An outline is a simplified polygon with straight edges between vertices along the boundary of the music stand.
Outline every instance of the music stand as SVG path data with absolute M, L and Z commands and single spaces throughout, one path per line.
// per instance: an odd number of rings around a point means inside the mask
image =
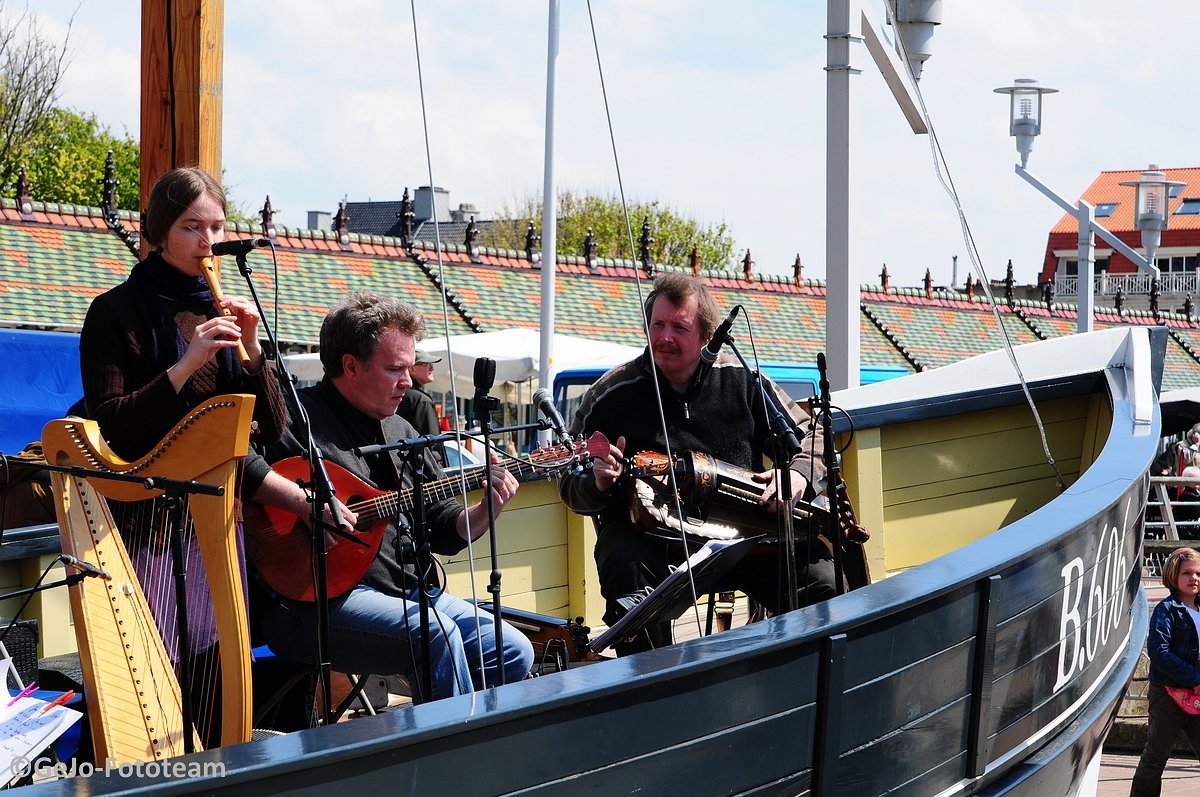
M 634 635 L 652 624 L 676 620 L 695 602 L 694 596 L 713 592 L 724 576 L 750 552 L 761 537 L 753 537 L 734 540 L 710 540 L 669 575 L 648 595 L 605 631 L 590 642 L 588 648 L 597 654 L 620 640 Z M 690 569 L 692 578 L 687 578 Z

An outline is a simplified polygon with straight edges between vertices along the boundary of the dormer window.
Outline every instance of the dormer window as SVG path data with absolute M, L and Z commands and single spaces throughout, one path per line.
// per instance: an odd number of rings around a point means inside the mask
M 1169 185 L 1168 198 L 1171 199 L 1177 198 L 1185 187 L 1186 186 L 1182 184 Z
M 1095 206 L 1094 211 L 1095 218 L 1105 218 L 1111 216 L 1119 206 L 1119 203 L 1100 203 Z
M 1185 198 L 1175 213 L 1177 215 L 1200 215 L 1200 198 Z

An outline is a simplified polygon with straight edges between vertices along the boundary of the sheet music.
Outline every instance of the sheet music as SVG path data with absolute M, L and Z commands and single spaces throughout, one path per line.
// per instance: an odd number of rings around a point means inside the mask
M 710 539 L 697 551 L 690 556 L 676 568 L 643 600 L 606 630 L 593 639 L 589 646 L 595 652 L 601 651 L 643 625 L 647 614 L 657 608 L 658 599 L 676 592 L 688 578 L 688 571 L 699 568 L 702 563 L 727 549 L 740 545 L 742 552 L 738 558 L 748 550 L 747 546 L 753 545 L 756 538 L 742 539 Z M 703 593 L 703 587 L 698 587 L 696 592 Z M 685 597 L 690 598 L 690 589 Z
M 0 782 L 6 782 L 15 776 L 27 774 L 33 767 L 35 757 L 45 749 L 83 716 L 80 712 L 62 705 L 53 705 L 43 700 L 32 697 L 20 697 L 10 705 L 11 697 L 0 696 L 0 777 Z M 0 676 L 6 679 L 12 663 L 8 658 L 0 660 Z

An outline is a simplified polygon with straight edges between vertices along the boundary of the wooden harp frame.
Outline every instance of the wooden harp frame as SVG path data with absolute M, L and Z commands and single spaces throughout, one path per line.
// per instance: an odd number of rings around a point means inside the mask
M 141 483 L 85 478 L 56 472 L 52 477 L 64 551 L 113 575 L 112 582 L 90 577 L 70 588 L 72 611 L 85 681 L 85 700 L 90 717 L 97 760 L 148 761 L 183 753 L 183 734 L 178 683 L 106 503 L 99 497 L 136 502 L 164 494 L 162 489 L 146 489 Z M 126 462 L 108 447 L 95 420 L 63 419 L 48 422 L 42 433 L 47 462 L 121 474 L 195 481 L 224 487 L 223 496 L 193 495 L 188 505 L 208 578 L 220 648 L 222 679 L 221 745 L 250 741 L 252 709 L 250 648 L 245 594 L 237 555 L 234 500 L 238 460 L 247 454 L 255 397 L 244 393 L 211 397 L 192 410 L 145 456 Z

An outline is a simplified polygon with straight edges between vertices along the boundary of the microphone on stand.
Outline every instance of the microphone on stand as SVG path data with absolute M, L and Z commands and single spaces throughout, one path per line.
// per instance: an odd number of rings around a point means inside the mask
M 550 424 L 557 438 L 559 443 L 570 448 L 572 444 L 571 438 L 567 431 L 565 422 L 554 404 L 551 391 L 543 386 L 534 392 L 532 399 L 539 411 Z
M 65 554 L 60 554 L 57 559 L 65 565 L 74 567 L 89 576 L 98 577 L 108 581 L 112 581 L 112 576 L 108 573 L 92 565 L 73 556 Z
M 700 352 L 700 360 L 708 365 L 714 363 L 722 346 L 729 340 L 729 332 L 742 305 L 736 305 L 726 318 L 717 329 L 712 337 Z
M 484 399 L 488 397 L 495 381 L 496 367 L 495 361 L 490 358 L 482 357 L 476 359 L 474 365 L 473 381 L 476 400 Z
M 490 427 L 490 414 L 493 404 L 492 400 L 489 395 L 495 380 L 496 364 L 493 359 L 485 357 L 475 359 L 473 375 L 474 392 L 473 403 L 474 418 L 480 430 L 486 435 Z M 487 445 L 485 441 L 485 451 Z
M 235 255 L 245 255 L 257 248 L 263 248 L 271 246 L 271 240 L 264 238 L 243 239 L 224 241 L 211 245 L 212 256 Z

